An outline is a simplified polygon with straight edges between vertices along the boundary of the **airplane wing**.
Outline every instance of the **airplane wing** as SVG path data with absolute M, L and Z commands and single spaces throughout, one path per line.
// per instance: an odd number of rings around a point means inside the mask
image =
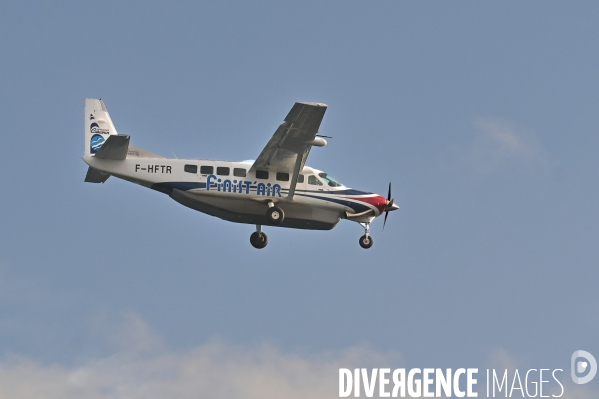
M 327 107 L 325 104 L 315 103 L 296 103 L 293 107 L 285 119 L 283 124 L 280 125 L 266 146 L 262 151 L 250 169 L 253 170 L 259 169 L 261 170 L 285 172 L 292 172 L 296 161 L 297 155 L 306 153 L 306 156 L 314 142 L 317 133 Z
M 299 103 L 294 104 L 284 121 L 278 128 L 252 166 L 251 171 L 260 170 L 292 173 L 291 185 L 288 199 L 292 199 L 297 181 L 297 177 L 304 165 L 312 145 L 322 146 L 326 145 L 326 140 L 319 138 L 315 138 L 327 108 L 327 104 L 317 103 Z

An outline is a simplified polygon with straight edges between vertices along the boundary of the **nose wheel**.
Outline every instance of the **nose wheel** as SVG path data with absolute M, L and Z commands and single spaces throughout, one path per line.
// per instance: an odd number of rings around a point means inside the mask
M 371 248 L 373 244 L 373 238 L 369 235 L 370 227 L 370 223 L 359 223 L 364 227 L 365 233 L 359 240 L 359 243 L 362 248 L 367 249 Z
M 363 235 L 364 236 L 360 237 L 359 242 L 360 246 L 365 249 L 369 249 L 373 244 L 373 240 L 371 236 Z
M 257 231 L 251 234 L 250 238 L 250 242 L 253 247 L 259 249 L 265 248 L 268 243 L 268 239 L 267 235 L 263 232 L 261 230 L 261 226 L 257 224 Z

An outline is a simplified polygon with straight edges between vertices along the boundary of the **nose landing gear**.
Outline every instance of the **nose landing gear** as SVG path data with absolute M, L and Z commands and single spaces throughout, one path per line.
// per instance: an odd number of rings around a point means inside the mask
M 359 243 L 362 248 L 367 249 L 371 248 L 373 244 L 373 238 L 369 235 L 370 227 L 370 223 L 369 222 L 365 223 L 359 223 L 364 227 L 365 233 L 359 240 Z
M 359 243 L 362 248 L 367 249 L 373 246 L 373 238 L 370 236 L 364 235 L 359 239 Z
M 268 238 L 266 234 L 261 231 L 261 226 L 257 224 L 256 228 L 256 232 L 252 233 L 250 237 L 250 241 L 251 245 L 255 248 L 260 249 L 265 248 L 268 243 Z

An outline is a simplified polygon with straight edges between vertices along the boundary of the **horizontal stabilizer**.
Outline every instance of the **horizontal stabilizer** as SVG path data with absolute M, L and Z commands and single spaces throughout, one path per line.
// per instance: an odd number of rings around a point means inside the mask
M 129 147 L 130 135 L 124 135 L 118 134 L 116 135 L 110 135 L 95 155 L 96 158 L 114 160 L 125 160 L 127 156 L 127 152 Z
M 90 166 L 88 169 L 84 182 L 96 183 L 104 183 L 110 176 L 110 174 L 101 171 Z

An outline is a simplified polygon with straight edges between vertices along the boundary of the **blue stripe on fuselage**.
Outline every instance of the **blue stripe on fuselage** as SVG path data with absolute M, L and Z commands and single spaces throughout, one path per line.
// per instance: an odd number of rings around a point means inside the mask
M 172 189 L 176 189 L 184 191 L 201 188 L 206 188 L 206 183 L 196 182 L 162 182 L 164 183 L 158 183 L 154 184 L 151 188 L 158 191 L 162 191 Z
M 355 213 L 358 213 L 373 209 L 369 207 L 360 203 L 353 202 L 346 199 L 339 199 L 332 197 L 325 197 L 299 193 L 296 192 L 296 195 L 298 195 L 317 199 L 336 203 L 345 206 L 349 207 L 354 210 Z
M 344 190 L 332 190 L 326 191 L 327 194 L 340 195 L 372 195 L 373 193 L 363 191 L 354 189 L 346 189 Z M 297 190 L 296 192 L 314 193 L 318 193 L 322 194 L 324 192 L 321 188 L 320 190 Z
M 323 194 L 323 191 L 301 190 L 296 191 L 295 195 L 298 195 L 331 202 L 346 206 L 354 210 L 355 214 L 366 211 L 372 208 L 358 202 L 354 202 L 350 199 L 342 198 L 336 198 L 333 196 L 342 195 L 372 195 L 372 193 L 365 192 L 358 190 L 349 189 L 345 190 L 332 191 L 326 192 L 332 197 L 327 197 L 320 195 L 313 195 L 310 193 L 316 193 Z M 202 182 L 164 182 L 152 185 L 152 189 L 162 192 L 170 192 L 170 190 L 175 189 L 185 191 L 196 189 L 206 189 L 206 183 Z M 282 192 L 287 192 L 289 189 L 283 189 Z M 213 188 L 217 187 L 213 184 Z M 256 186 L 252 186 L 254 189 Z

